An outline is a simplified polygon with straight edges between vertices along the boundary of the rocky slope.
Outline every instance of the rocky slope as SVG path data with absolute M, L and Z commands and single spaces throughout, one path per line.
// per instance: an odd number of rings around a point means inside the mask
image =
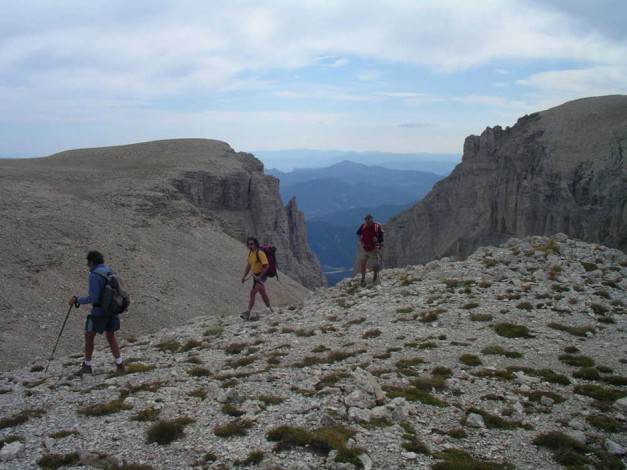
M 387 225 L 386 266 L 401 266 L 427 262 L 445 256 L 464 257 L 481 246 L 501 243 L 512 236 L 551 235 L 562 231 L 570 237 L 627 250 L 627 155 L 627 96 L 617 95 L 582 99 L 521 118 L 513 127 L 503 129 L 499 126 L 488 128 L 479 136 L 470 136 L 465 141 L 462 161 L 448 177 L 438 183 L 428 195 L 412 207 L 391 219 Z
M 132 299 L 131 313 L 125 326 L 128 332 L 140 334 L 183 323 L 202 313 L 212 315 L 240 311 L 246 306 L 248 287 L 240 283 L 247 253 L 244 243 L 247 235 L 256 234 L 262 242 L 271 241 L 277 246 L 282 280 L 269 283 L 271 296 L 277 305 L 298 301 L 308 292 L 299 283 L 309 286 L 322 286 L 325 281 L 317 259 L 308 249 L 303 218 L 295 203 L 283 208 L 276 178 L 263 175 L 263 164 L 250 154 L 236 152 L 223 142 L 200 139 L 181 139 L 105 148 L 73 150 L 45 158 L 22 160 L 0 160 L 0 242 L 3 248 L 0 254 L 0 317 L 4 326 L 0 332 L 0 368 L 4 370 L 51 351 L 66 314 L 68 297 L 86 292 L 85 256 L 89 249 L 100 249 L 109 263 L 124 274 Z M 83 310 L 71 316 L 59 347 L 65 354 L 80 349 L 84 317 Z
M 4 469 L 19 469 L 58 464 L 90 468 L 202 468 L 223 469 L 249 465 L 267 469 L 433 468 L 558 469 L 565 463 L 599 469 L 624 469 L 627 438 L 627 257 L 621 251 L 555 236 L 509 240 L 504 246 L 480 249 L 464 261 L 441 260 L 422 265 L 383 271 L 381 284 L 361 288 L 350 279 L 333 288 L 316 290 L 303 302 L 262 314 L 260 322 L 243 322 L 233 314 L 205 315 L 180 328 L 146 335 L 123 334 L 123 351 L 129 371 L 115 377 L 108 351 L 98 348 L 94 375 L 78 379 L 68 378 L 81 356 L 60 357 L 52 361 L 46 375 L 44 357 L 25 367 L 0 374 L 0 456 Z M 463 467 L 452 465 L 456 459 L 465 462 Z

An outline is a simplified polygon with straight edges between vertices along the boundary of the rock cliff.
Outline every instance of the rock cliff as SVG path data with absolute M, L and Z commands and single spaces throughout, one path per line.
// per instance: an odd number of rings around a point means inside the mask
M 268 282 L 271 298 L 276 305 L 301 301 L 308 291 L 296 282 L 312 287 L 323 285 L 324 279 L 319 264 L 306 245 L 304 223 L 295 204 L 283 208 L 276 178 L 263 175 L 263 164 L 250 154 L 236 152 L 223 142 L 201 139 L 179 139 L 113 147 L 75 150 L 40 159 L 0 160 L 0 242 L 3 248 L 0 254 L 0 316 L 4 326 L 0 334 L 0 368 L 5 369 L 51 351 L 68 309 L 67 302 L 70 296 L 87 292 L 85 256 L 89 249 L 100 249 L 109 263 L 124 274 L 132 299 L 131 310 L 122 322 L 125 332 L 138 334 L 184 323 L 191 318 L 201 315 L 235 314 L 246 307 L 250 285 L 241 285 L 247 252 L 244 242 L 247 235 L 256 234 L 262 242 L 271 241 L 278 247 L 281 279 Z M 82 332 L 86 307 L 71 314 L 59 347 L 60 353 L 82 349 Z
M 523 117 L 511 128 L 488 128 L 479 136 L 469 136 L 465 141 L 462 161 L 448 177 L 436 184 L 431 192 L 414 206 L 391 219 L 386 227 L 386 265 L 390 267 L 422 263 L 445 256 L 465 257 L 481 246 L 500 243 L 513 236 L 548 235 L 563 232 L 570 237 L 627 250 L 627 169 L 625 164 L 627 145 L 627 96 L 617 95 L 576 100 L 548 110 Z

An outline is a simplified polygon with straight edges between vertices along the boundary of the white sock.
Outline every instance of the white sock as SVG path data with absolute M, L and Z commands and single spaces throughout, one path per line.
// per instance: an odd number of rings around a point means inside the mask
M 89 361 L 85 360 L 84 359 L 84 363 L 86 366 L 90 366 L 92 365 L 92 361 L 90 359 Z
M 116 364 L 119 365 L 123 363 L 123 359 L 120 357 L 118 358 L 116 358 L 115 361 Z

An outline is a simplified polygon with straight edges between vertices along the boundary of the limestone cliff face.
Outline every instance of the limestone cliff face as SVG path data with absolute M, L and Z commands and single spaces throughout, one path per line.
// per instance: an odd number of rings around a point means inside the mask
M 469 136 L 465 141 L 462 161 L 447 178 L 439 182 L 427 196 L 412 207 L 391 219 L 386 228 L 386 265 L 391 267 L 423 263 L 446 256 L 461 257 L 469 255 L 481 246 L 499 244 L 508 238 L 532 235 L 550 235 L 561 232 L 570 237 L 627 250 L 627 170 L 625 164 L 627 145 L 627 96 L 620 95 L 582 99 L 521 118 L 512 128 L 488 128 L 479 136 Z
M 277 248 L 277 258 L 279 270 L 309 288 L 325 286 L 326 281 L 318 259 L 310 250 L 307 242 L 304 216 L 298 209 L 295 200 L 290 201 L 289 206 L 283 207 L 279 191 L 279 180 L 272 176 L 263 175 L 263 164 L 250 154 L 240 153 L 237 156 L 245 162 L 244 171 L 235 171 L 231 173 L 218 173 L 210 171 L 188 171 L 173 181 L 174 186 L 193 204 L 205 214 L 217 220 L 226 233 L 236 239 L 244 242 L 248 236 L 256 236 L 261 243 L 271 242 Z

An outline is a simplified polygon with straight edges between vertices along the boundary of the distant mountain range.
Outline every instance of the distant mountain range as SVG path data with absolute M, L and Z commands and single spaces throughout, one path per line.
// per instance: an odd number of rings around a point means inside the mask
M 389 169 L 406 170 L 415 170 L 435 173 L 443 176 L 448 175 L 461 160 L 461 154 L 409 153 L 371 152 L 351 152 L 336 150 L 292 149 L 288 150 L 257 150 L 252 153 L 263 162 L 266 169 L 275 168 L 285 172 L 290 172 L 299 168 L 305 168 L 309 169 L 327 167 L 343 161 L 358 162 L 365 165 L 385 167 Z
M 370 166 L 349 161 L 344 161 L 322 168 L 296 169 L 290 172 L 284 172 L 274 169 L 265 170 L 267 174 L 273 175 L 280 180 L 280 193 L 285 204 L 295 196 L 298 206 L 304 213 L 307 225 L 307 234 L 309 246 L 320 260 L 329 285 L 333 285 L 339 280 L 352 274 L 352 268 L 355 254 L 356 232 L 366 213 L 372 213 L 377 221 L 384 223 L 391 217 L 410 207 L 428 193 L 436 182 L 444 176 L 425 171 L 388 169 L 381 166 Z

